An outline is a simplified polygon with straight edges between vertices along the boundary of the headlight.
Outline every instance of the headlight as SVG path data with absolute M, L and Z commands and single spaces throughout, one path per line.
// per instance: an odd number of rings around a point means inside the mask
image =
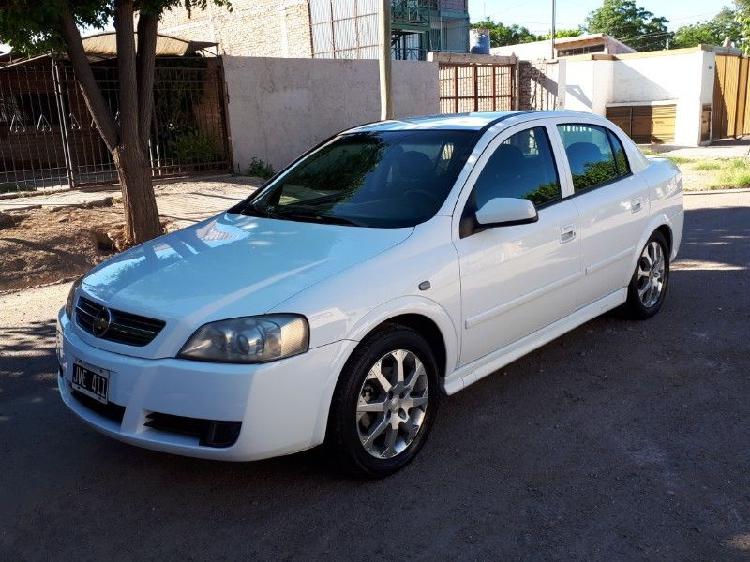
M 301 316 L 289 314 L 275 314 L 263 316 L 238 318 L 216 321 L 205 324 L 194 333 L 180 351 L 178 357 L 183 359 L 235 363 L 255 363 L 272 361 L 303 353 L 308 350 L 309 338 L 309 329 L 307 319 Z
M 75 302 L 75 296 L 77 289 L 81 286 L 83 275 L 74 281 L 71 286 L 68 294 L 65 308 L 68 319 L 72 319 L 72 314 Z

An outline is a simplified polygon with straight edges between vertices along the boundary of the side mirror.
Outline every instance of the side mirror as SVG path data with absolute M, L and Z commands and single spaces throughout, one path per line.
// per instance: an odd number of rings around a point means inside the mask
M 538 221 L 538 215 L 534 204 L 530 201 L 525 199 L 505 198 L 496 198 L 488 201 L 479 209 L 475 212 L 476 222 L 483 227 L 487 227 L 508 226 L 532 223 Z

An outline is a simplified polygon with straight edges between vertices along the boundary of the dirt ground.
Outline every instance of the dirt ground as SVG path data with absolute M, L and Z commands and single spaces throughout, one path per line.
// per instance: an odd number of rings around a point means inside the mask
M 82 274 L 115 252 L 117 242 L 121 240 L 124 227 L 123 209 L 121 203 L 105 207 L 89 208 L 64 208 L 59 210 L 37 209 L 0 214 L 0 292 L 43 285 L 73 278 Z
M 123 247 L 124 215 L 118 192 L 96 193 L 84 209 L 79 202 L 86 198 L 84 192 L 71 192 L 32 197 L 24 201 L 17 199 L 10 203 L 37 207 L 20 210 L 0 210 L 0 293 L 49 284 L 74 278 L 82 274 Z M 258 178 L 239 176 L 222 178 L 193 179 L 156 186 L 157 198 L 163 227 L 167 231 L 185 227 L 225 209 L 251 193 L 263 181 Z

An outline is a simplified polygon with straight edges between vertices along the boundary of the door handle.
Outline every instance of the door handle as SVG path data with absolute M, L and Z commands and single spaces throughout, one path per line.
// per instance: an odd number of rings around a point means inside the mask
M 575 226 L 571 225 L 569 226 L 565 226 L 561 228 L 561 243 L 563 244 L 568 243 L 576 239 L 576 233 Z
M 631 214 L 635 214 L 641 211 L 642 207 L 642 199 L 638 198 L 631 201 Z

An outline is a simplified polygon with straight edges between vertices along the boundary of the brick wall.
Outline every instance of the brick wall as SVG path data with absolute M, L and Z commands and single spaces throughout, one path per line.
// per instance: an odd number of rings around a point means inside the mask
M 190 16 L 184 8 L 177 7 L 163 14 L 160 25 L 160 33 L 193 40 L 212 41 L 218 43 L 220 53 L 237 56 L 251 56 L 307 58 L 312 57 L 308 5 L 308 0 L 232 0 L 232 11 L 214 6 L 209 2 L 205 10 L 193 9 Z
M 518 78 L 518 110 L 553 110 L 557 108 L 560 93 L 558 81 L 559 63 L 541 62 L 519 61 Z

